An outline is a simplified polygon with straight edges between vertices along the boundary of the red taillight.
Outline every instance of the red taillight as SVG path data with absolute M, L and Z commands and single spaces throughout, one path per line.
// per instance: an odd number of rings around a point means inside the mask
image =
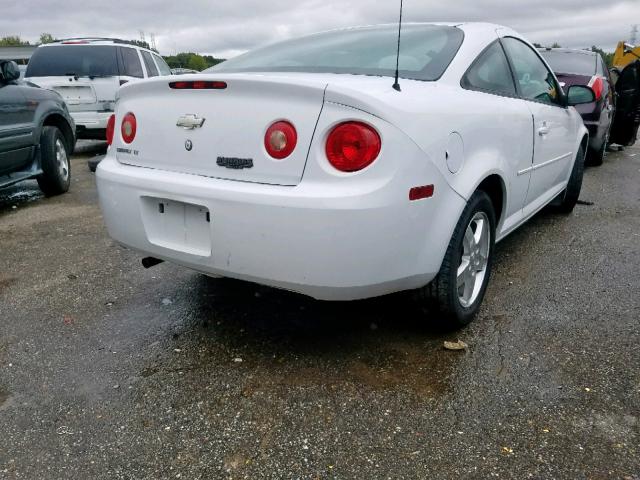
M 112 114 L 109 118 L 106 129 L 106 136 L 107 144 L 110 145 L 112 144 L 115 130 L 115 114 Z
M 595 93 L 596 101 L 598 101 L 602 98 L 604 90 L 604 82 L 602 78 L 598 76 L 594 76 L 591 80 L 588 86 L 590 86 L 594 92 Z
M 128 144 L 132 143 L 135 138 L 137 129 L 137 123 L 135 115 L 130 112 L 124 116 L 121 127 L 121 131 L 122 137 L 124 142 Z
M 169 85 L 171 89 L 195 89 L 199 90 L 206 89 L 227 89 L 227 83 L 220 81 L 178 81 L 176 82 L 170 82 Z
M 361 170 L 372 164 L 379 155 L 381 148 L 381 140 L 378 132 L 368 125 L 360 122 L 347 122 L 341 124 L 334 128 L 327 138 L 326 147 L 326 154 L 329 161 L 336 169 L 345 172 L 353 172 Z
M 269 127 L 265 135 L 264 144 L 268 154 L 275 159 L 281 160 L 289 156 L 295 149 L 297 142 L 297 133 L 295 127 L 290 123 L 286 121 L 278 121 Z

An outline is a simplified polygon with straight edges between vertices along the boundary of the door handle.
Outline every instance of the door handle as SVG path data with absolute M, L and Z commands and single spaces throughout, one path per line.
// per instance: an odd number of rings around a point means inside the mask
M 543 137 L 549 134 L 550 133 L 550 129 L 549 128 L 546 124 L 544 125 L 538 129 L 538 132 L 539 136 Z

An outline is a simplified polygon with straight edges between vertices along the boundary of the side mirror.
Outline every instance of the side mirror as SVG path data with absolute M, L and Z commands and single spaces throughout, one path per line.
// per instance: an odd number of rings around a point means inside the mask
M 1 63 L 0 67 L 1 79 L 6 83 L 14 81 L 20 79 L 20 71 L 18 65 L 12 61 Z
M 592 103 L 596 101 L 596 97 L 594 91 L 590 87 L 579 85 L 573 85 L 568 89 L 567 96 L 567 102 L 568 106 L 573 106 Z
M 623 49 L 624 54 L 626 54 L 633 53 L 636 48 L 637 47 L 633 45 L 628 43 L 624 43 L 624 51 Z

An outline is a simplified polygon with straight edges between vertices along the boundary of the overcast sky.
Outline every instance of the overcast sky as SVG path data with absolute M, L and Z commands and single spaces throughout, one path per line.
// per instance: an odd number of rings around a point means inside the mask
M 127 0 L 0 0 L 0 36 L 15 34 L 35 42 L 43 31 L 58 38 L 81 36 L 111 36 L 128 39 L 138 39 L 142 30 L 148 39 L 154 33 L 157 46 L 162 54 L 190 51 L 227 58 L 257 46 L 298 35 L 345 26 L 395 22 L 397 18 L 399 0 L 191 0 L 173 1 Z M 507 25 L 524 34 L 532 41 L 546 45 L 557 42 L 566 47 L 587 47 L 594 44 L 612 52 L 618 41 L 629 37 L 632 23 L 640 23 L 640 0 L 405 0 L 405 17 L 407 21 L 487 21 Z

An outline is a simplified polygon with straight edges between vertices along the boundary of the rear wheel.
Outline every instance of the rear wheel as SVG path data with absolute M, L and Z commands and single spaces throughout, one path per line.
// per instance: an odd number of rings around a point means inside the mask
M 68 146 L 66 140 L 58 128 L 51 126 L 45 126 L 42 131 L 40 143 L 41 161 L 41 167 L 43 172 L 37 179 L 40 189 L 48 196 L 56 195 L 64 193 L 68 191 L 70 184 L 70 166 Z
M 569 181 L 565 190 L 558 196 L 556 209 L 560 212 L 568 214 L 574 210 L 579 198 L 582 186 L 585 160 L 585 154 L 584 147 L 581 146 L 576 157 Z
M 607 131 L 602 145 L 600 149 L 596 151 L 594 150 L 589 150 L 587 160 L 587 164 L 591 166 L 600 166 L 603 164 L 606 154 L 609 142 L 609 137 L 610 133 Z
M 470 199 L 454 231 L 439 273 L 430 284 L 416 292 L 417 300 L 434 313 L 449 326 L 458 328 L 469 324 L 475 316 L 483 300 L 491 273 L 495 239 L 496 221 L 494 208 L 488 195 L 482 191 L 477 191 Z

